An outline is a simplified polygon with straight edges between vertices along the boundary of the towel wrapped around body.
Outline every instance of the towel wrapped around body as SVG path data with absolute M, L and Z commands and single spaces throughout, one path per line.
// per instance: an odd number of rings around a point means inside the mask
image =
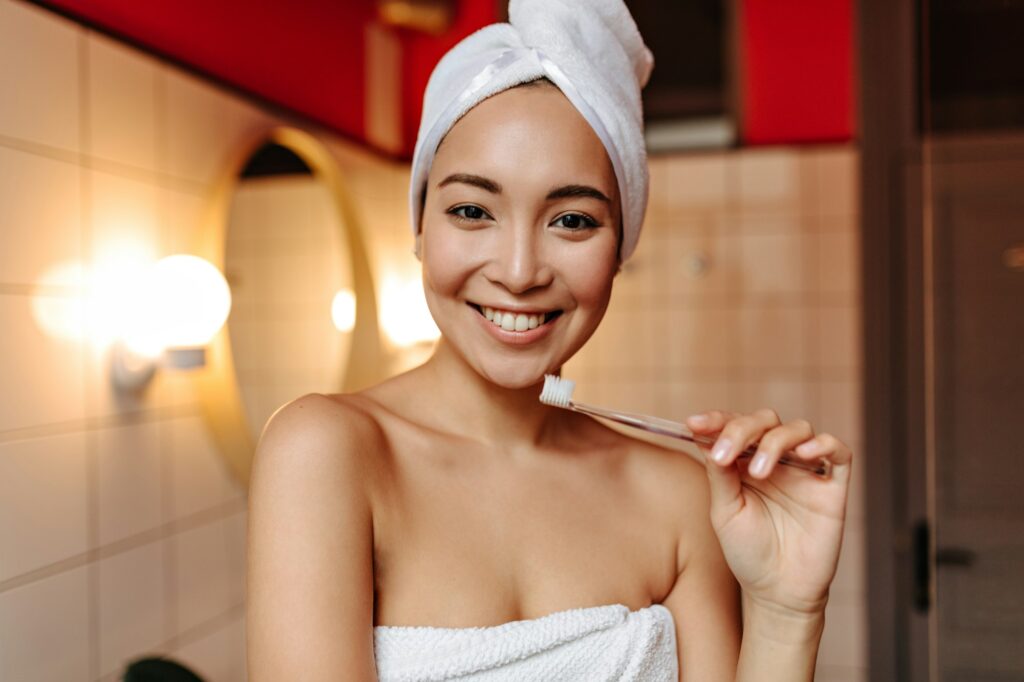
M 675 631 L 671 612 L 659 603 L 633 611 L 622 603 L 555 612 L 535 619 L 515 621 L 494 626 L 458 628 L 422 626 L 378 626 L 374 628 L 374 647 L 379 682 L 436 682 L 455 679 L 478 682 L 521 681 L 527 680 L 597 682 L 677 682 L 678 670 Z

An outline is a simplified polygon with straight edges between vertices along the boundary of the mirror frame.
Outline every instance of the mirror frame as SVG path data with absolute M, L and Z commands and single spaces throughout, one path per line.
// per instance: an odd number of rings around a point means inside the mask
M 336 160 L 326 146 L 309 133 L 289 126 L 272 126 L 251 137 L 230 157 L 227 170 L 215 184 L 206 206 L 193 252 L 215 264 L 223 273 L 232 199 L 242 171 L 253 155 L 264 144 L 275 143 L 290 149 L 308 165 L 317 179 L 326 184 L 332 196 L 343 233 L 341 237 L 349 250 L 356 301 L 356 318 L 347 358 L 343 359 L 344 377 L 340 387 L 344 391 L 358 390 L 379 381 L 382 355 L 377 315 L 377 298 L 361 225 Z M 247 489 L 257 441 L 246 414 L 235 370 L 231 347 L 229 326 L 226 322 L 206 349 L 206 366 L 197 375 L 195 384 L 205 423 L 232 473 Z

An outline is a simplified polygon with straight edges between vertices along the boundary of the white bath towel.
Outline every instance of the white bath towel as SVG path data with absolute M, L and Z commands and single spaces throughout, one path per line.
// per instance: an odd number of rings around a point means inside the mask
M 614 682 L 677 682 L 678 676 L 675 630 L 671 612 L 659 603 L 632 612 L 622 603 L 556 612 L 539 618 L 483 627 L 451 628 L 420 626 L 378 626 L 374 628 L 374 642 L 378 679 L 382 682 L 432 682 L 455 679 L 478 682 L 543 681 Z
M 649 178 L 643 132 L 641 89 L 648 82 L 654 59 L 641 37 L 623 0 L 510 0 L 509 23 L 490 24 L 467 37 L 450 50 L 436 66 L 427 84 L 417 142 L 414 151 L 410 189 L 410 211 L 414 234 L 419 232 L 423 192 L 434 154 L 441 140 L 458 119 L 483 99 L 524 82 L 547 76 L 559 88 L 594 129 L 606 148 L 618 182 L 623 217 L 622 260 L 629 257 L 636 245 L 647 205 Z

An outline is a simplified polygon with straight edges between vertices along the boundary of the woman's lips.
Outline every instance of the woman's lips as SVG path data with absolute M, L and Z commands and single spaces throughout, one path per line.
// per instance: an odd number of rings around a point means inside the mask
M 542 312 L 518 312 L 492 308 L 470 303 L 467 304 L 475 310 L 480 321 L 491 335 L 503 342 L 515 345 L 528 344 L 540 339 L 548 334 L 553 324 L 562 314 L 561 310 Z

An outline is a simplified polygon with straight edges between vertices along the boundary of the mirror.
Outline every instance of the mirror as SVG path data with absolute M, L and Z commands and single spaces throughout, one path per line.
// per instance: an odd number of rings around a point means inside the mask
M 223 268 L 234 298 L 228 323 L 231 353 L 246 418 L 254 440 L 274 410 L 290 400 L 309 392 L 334 393 L 342 391 L 355 320 L 355 297 L 350 253 L 343 238 L 344 229 L 330 189 L 295 152 L 277 142 L 268 142 L 258 148 L 244 166 L 230 200 Z
M 360 226 L 335 156 L 316 137 L 292 127 L 274 127 L 256 136 L 236 154 L 214 189 L 192 252 L 220 267 L 231 288 L 233 300 L 228 322 L 207 348 L 207 363 L 194 379 L 206 424 L 232 472 L 247 486 L 258 436 L 271 413 L 283 404 L 308 392 L 332 393 L 357 390 L 381 380 L 383 368 L 374 283 Z

